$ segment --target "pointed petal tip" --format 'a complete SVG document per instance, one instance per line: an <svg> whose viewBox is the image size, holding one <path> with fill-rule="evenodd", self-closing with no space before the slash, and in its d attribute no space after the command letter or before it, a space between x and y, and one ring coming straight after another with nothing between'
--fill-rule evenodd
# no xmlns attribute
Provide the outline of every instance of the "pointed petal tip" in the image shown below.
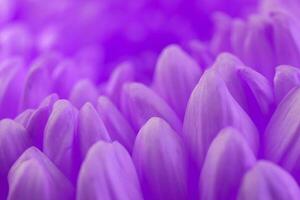
<svg viewBox="0 0 300 200"><path fill-rule="evenodd" d="M238 192L238 186L242 180L243 176L254 164L256 159L252 151L247 143L238 130L232 127L228 127L221 130L220 132L212 142L208 150L203 166L200 178L200 192L202 199L210 199L214 200L223 199L235 199Z"/></svg>
<svg viewBox="0 0 300 200"><path fill-rule="evenodd" d="M141 200L142 196L136 172L130 156L123 146L117 142L110 143L102 141L99 141L92 146L89 151L84 162L83 163L80 171L77 188L77 199L86 199L91 200L100 198L105 200L116 199L124 200L128 199Z"/></svg>
<svg viewBox="0 0 300 200"><path fill-rule="evenodd" d="M165 120L157 117L153 117L146 122L137 135L133 151L133 158L142 186L146 199L183 199L187 198L187 162L186 154L181 139Z"/></svg>

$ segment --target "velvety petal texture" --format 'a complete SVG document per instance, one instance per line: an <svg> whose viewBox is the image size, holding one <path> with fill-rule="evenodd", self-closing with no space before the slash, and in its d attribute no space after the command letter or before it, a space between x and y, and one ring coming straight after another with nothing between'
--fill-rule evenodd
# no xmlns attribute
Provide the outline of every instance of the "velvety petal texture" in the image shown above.
<svg viewBox="0 0 300 200"><path fill-rule="evenodd" d="M218 56L212 68L218 72L219 76L223 79L227 86L230 92L235 99L240 105L248 114L258 128L260 132L264 132L265 125L273 111L274 107L274 99L273 90L270 82L262 75L249 67L245 67L244 65L238 58L231 54L223 53Z"/></svg>
<svg viewBox="0 0 300 200"><path fill-rule="evenodd" d="M70 94L70 96L69 98L73 105L77 107L79 109L87 102L92 103L90 104L96 105L96 103L98 95L98 91L94 84L90 81L86 79L84 79L79 81L74 85L74 86Z"/></svg>
<svg viewBox="0 0 300 200"><path fill-rule="evenodd" d="M134 129L138 131L145 122L152 117L160 117L167 121L171 126L175 130L180 133L182 127L180 119L178 118L176 114L170 106L160 97L152 90L146 86L142 84L138 83L131 83L123 86L122 105L122 109L125 114L128 118Z"/></svg>
<svg viewBox="0 0 300 200"><path fill-rule="evenodd" d="M254 155L248 144L242 136L236 129L230 128L224 128L219 134L213 141L208 150L203 166L201 174L200 183L200 191L201 199L210 200L219 200L223 199L226 200L235 199L244 174L254 165L256 160Z"/></svg>
<svg viewBox="0 0 300 200"><path fill-rule="evenodd" d="M189 97L193 89L197 83L201 75L201 70L196 61L185 52L178 46L174 45L170 45L163 50L158 59L155 73L154 82L154 87L158 92L174 110L180 118L184 117L186 105ZM176 87L176 90L172 89Z"/></svg>
<svg viewBox="0 0 300 200"><path fill-rule="evenodd" d="M296 182L291 175L278 166L270 162L264 160L257 162L253 168L247 172L243 179L243 181L239 192L238 199L241 200L250 200L254 199L261 200L295 200L299 199L300 195L300 191L299 187Z"/></svg>
<svg viewBox="0 0 300 200"><path fill-rule="evenodd" d="M199 170L203 162L206 153L212 141L222 128L229 126L236 127L246 140L254 152L258 151L259 140L257 130L250 118L247 114L234 99L228 90L224 82L214 70L207 70L202 76L191 96L188 104L184 122L184 138L187 146L194 161Z"/></svg>
<svg viewBox="0 0 300 200"><path fill-rule="evenodd" d="M155 199L159 200L166 199L187 199L187 160L185 151L181 139L178 135L170 126L167 122L160 118L155 117L148 120L146 124L142 127L137 136L134 147L133 154L133 158L140 180L145 199Z"/></svg>
<svg viewBox="0 0 300 200"><path fill-rule="evenodd" d="M265 157L279 164L288 171L292 173L297 180L299 180L300 175L299 160L300 156L299 145L299 125L300 121L298 117L297 117L300 111L299 101L300 103L300 88L295 88L284 98L276 110L266 130L264 139L265 143Z"/></svg>
<svg viewBox="0 0 300 200"><path fill-rule="evenodd" d="M85 156L91 146L99 140L107 141L111 140L106 128L103 122L99 116L95 108L89 103L85 103L82 107L79 112L78 119L78 138L80 146L80 150L82 158Z"/></svg>
<svg viewBox="0 0 300 200"><path fill-rule="evenodd" d="M76 160L78 163L78 157L75 153L77 149L75 140L77 133L77 122L78 112L68 101L64 100L59 100L53 105L53 109L51 114L49 117L45 128L43 142L43 151L64 174L69 178L73 180L76 178Z"/></svg>
<svg viewBox="0 0 300 200"><path fill-rule="evenodd" d="M123 85L126 83L134 81L134 73L133 64L129 62L124 62L117 66L115 70L113 71L107 84L105 88L106 90L107 95L116 105L120 105L122 89Z"/></svg>
<svg viewBox="0 0 300 200"><path fill-rule="evenodd" d="M298 68L286 65L281 65L276 68L276 73L274 77L274 90L277 104L278 103L279 104L284 97L295 87L300 86L300 69Z"/></svg>
<svg viewBox="0 0 300 200"><path fill-rule="evenodd" d="M43 148L43 144L44 130L47 123L49 117L52 111L53 104L58 100L58 96L56 94L52 94L45 98L38 108L31 114L25 127L26 127L28 134L33 144L37 147L41 149Z"/></svg>
<svg viewBox="0 0 300 200"><path fill-rule="evenodd" d="M35 110L33 109L27 109L25 110L17 116L14 120L20 124L24 126L22 127L27 127L29 121L31 117Z"/></svg>
<svg viewBox="0 0 300 200"><path fill-rule="evenodd" d="M0 199L5 199L6 196L8 191L7 175L10 168L13 164L24 151L31 145L26 130L23 126L12 120L8 119L2 119L0 122Z"/></svg>
<svg viewBox="0 0 300 200"><path fill-rule="evenodd" d="M0 169L0 173L1 177L6 174L11 166L14 162L23 152L26 149L30 146L30 141L27 135L26 129L21 125L9 119L4 119L0 121L0 142L1 154L0 165L1 165Z"/></svg>
<svg viewBox="0 0 300 200"><path fill-rule="evenodd" d="M129 123L123 115L118 109L107 97L103 96L101 96L100 98L99 96L97 108L100 116L104 123L107 129L112 140L115 140L122 144L127 150L131 152L132 150L136 135L135 131L133 129Z"/></svg>
<svg viewBox="0 0 300 200"><path fill-rule="evenodd" d="M300 0L95 0L0 0L0 200L62 200L197 200L234 200L238 199L261 200L300 199L300 12Z"/></svg>
<svg viewBox="0 0 300 200"><path fill-rule="evenodd" d="M42 152L35 147L31 147L24 152L14 164L10 170L8 175L9 189L8 199L13 200L23 199L26 200L37 199L35 200L42 199L48 200L55 199L62 199L62 198L70 200L74 198L74 189L70 182Z"/></svg>
<svg viewBox="0 0 300 200"><path fill-rule="evenodd" d="M1 118L8 117L15 117L18 112L20 104L20 98L22 94L23 87L24 81L24 61L20 58L18 58L14 57L16 58L11 58L3 59L0 63L0 83L1 81L0 90L0 107L1 105L0 116Z"/></svg>
<svg viewBox="0 0 300 200"><path fill-rule="evenodd" d="M50 75L51 71L50 65L47 65L48 60L44 59L37 59L32 65L28 73L26 78L24 91L22 99L22 107L25 108L36 108L43 99L48 96L48 94L52 92L52 84Z"/></svg>
<svg viewBox="0 0 300 200"><path fill-rule="evenodd" d="M123 146L116 142L110 143L99 141L91 147L81 167L77 187L77 200L91 200L98 199L109 200L113 199L126 200L141 200L143 199L138 179L131 157Z"/></svg>

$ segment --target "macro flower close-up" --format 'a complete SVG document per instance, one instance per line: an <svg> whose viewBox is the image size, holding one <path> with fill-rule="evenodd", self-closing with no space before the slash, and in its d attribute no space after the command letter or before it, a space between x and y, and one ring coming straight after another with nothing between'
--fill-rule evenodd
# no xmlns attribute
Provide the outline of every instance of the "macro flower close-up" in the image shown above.
<svg viewBox="0 0 300 200"><path fill-rule="evenodd" d="M0 0L0 200L300 200L300 0L72 0Z"/></svg>

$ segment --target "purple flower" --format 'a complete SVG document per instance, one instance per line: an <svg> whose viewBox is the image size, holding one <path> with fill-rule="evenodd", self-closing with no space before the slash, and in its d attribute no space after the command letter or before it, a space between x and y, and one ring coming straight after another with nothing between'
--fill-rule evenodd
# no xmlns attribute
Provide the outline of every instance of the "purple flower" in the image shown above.
<svg viewBox="0 0 300 200"><path fill-rule="evenodd" d="M98 199L113 200L184 200L188 199L217 200L246 200L259 199L300 200L300 121L298 116L300 111L300 23L299 19L300 3L296 0L199 0L178 1L158 0L125 1L117 0L47 0L43 1L27 0L4 0L0 5L0 199L19 200L45 199L90 200Z"/></svg>

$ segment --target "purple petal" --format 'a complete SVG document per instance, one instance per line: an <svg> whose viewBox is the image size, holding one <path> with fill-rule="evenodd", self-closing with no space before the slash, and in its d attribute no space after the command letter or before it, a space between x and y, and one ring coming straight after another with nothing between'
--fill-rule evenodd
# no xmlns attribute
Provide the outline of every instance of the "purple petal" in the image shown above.
<svg viewBox="0 0 300 200"><path fill-rule="evenodd" d="M226 52L231 50L231 46L229 38L230 38L231 28L231 18L227 15L225 13L217 12L213 15L214 26L215 30L210 46L211 50L214 54L218 54L220 52Z"/></svg>
<svg viewBox="0 0 300 200"><path fill-rule="evenodd" d="M143 189L145 199L187 199L187 170L186 155L181 141L177 133L161 118L154 117L149 120L140 130L135 142L133 153L133 158Z"/></svg>
<svg viewBox="0 0 300 200"><path fill-rule="evenodd" d="M68 98L70 94L72 88L74 84L78 81L79 77L78 71L76 71L76 64L71 60L64 60L60 62L53 72L52 76L53 82L54 91L62 98Z"/></svg>
<svg viewBox="0 0 300 200"><path fill-rule="evenodd" d="M174 45L170 45L164 49L159 58L157 64L155 73L154 84L155 88L158 92L182 119L184 117L185 109L190 95L193 89L197 83L201 75L201 70L196 61L192 58L178 46Z"/></svg>
<svg viewBox="0 0 300 200"><path fill-rule="evenodd" d="M260 131L264 131L266 122L268 121L273 111L274 98L273 95L273 90L269 81L265 77L248 67L245 67L243 63L239 59L232 55L227 53L224 53L219 55L216 61L213 66L213 69L217 71L226 84L230 92L235 99L246 112L247 112L259 129Z"/></svg>
<svg viewBox="0 0 300 200"><path fill-rule="evenodd" d="M22 99L22 108L36 108L47 95L52 92L52 81L50 75L50 71L47 67L46 63L41 60L37 60L31 67L28 73L26 78L24 91Z"/></svg>
<svg viewBox="0 0 300 200"><path fill-rule="evenodd" d="M276 69L276 73L274 79L274 90L277 104L278 103L279 105L280 102L294 87L299 86L300 86L300 70L297 68L291 66L285 65L281 65L283 66L278 66Z"/></svg>
<svg viewBox="0 0 300 200"><path fill-rule="evenodd" d="M0 118L8 117L12 118L15 117L19 110L20 102L20 98L23 91L24 79L24 73L23 64L24 64L22 60L18 58L11 58L9 59L5 59L1 61L0 66L0 84L1 82L0 89Z"/></svg>
<svg viewBox="0 0 300 200"><path fill-rule="evenodd" d="M291 23L289 18L285 15L280 12L272 12L271 16L273 28L273 37L276 54L276 59L278 64L285 64L297 66L299 67L300 65L300 57L299 48L293 37L292 33L290 29Z"/></svg>
<svg viewBox="0 0 300 200"><path fill-rule="evenodd" d="M268 80L263 76L250 68L245 67L238 70L241 79L246 86L244 86L244 92L247 99L247 103L248 105L247 109L245 109L256 125L260 130L264 130L266 125L270 118L271 114L273 114L274 108L274 96L272 87Z"/></svg>
<svg viewBox="0 0 300 200"><path fill-rule="evenodd" d="M133 145L136 135L136 134L128 122L124 117L120 111L118 109L107 97L103 96L101 96L98 100L98 104L97 108L101 118L103 121L108 131L111 138L119 142L126 147L126 148L130 153L132 150Z"/></svg>
<svg viewBox="0 0 300 200"><path fill-rule="evenodd" d="M270 121L266 130L264 139L265 143L265 157L270 160L279 164L293 175L298 181L300 177L300 162L299 127L300 121L298 117L300 110L299 101L300 103L300 87L291 91L281 102L277 108Z"/></svg>
<svg viewBox="0 0 300 200"><path fill-rule="evenodd" d="M4 57L17 56L21 55L25 57L29 57L33 47L33 38L30 32L30 31L26 25L22 23L9 23L4 26L2 25L0 36L0 44L1 48L0 52L1 56L1 60ZM3 14L2 12L3 7L10 3L6 2L8 1L2 2L1 11L1 15ZM15 4L16 2L11 1L11 4Z"/></svg>
<svg viewBox="0 0 300 200"><path fill-rule="evenodd" d="M43 144L44 130L49 117L51 113L53 104L58 100L58 96L56 94L52 94L45 98L38 108L33 112L25 127L27 130L28 134L32 141L35 146L41 149L42 149Z"/></svg>
<svg viewBox="0 0 300 200"><path fill-rule="evenodd" d="M106 128L103 122L95 109L90 103L87 103L83 105L83 106L80 110L78 117L78 136L80 146L80 150L82 158L84 158L90 147L99 140L109 141L111 140Z"/></svg>
<svg viewBox="0 0 300 200"><path fill-rule="evenodd" d="M259 200L274 199L287 200L295 200L299 199L300 195L300 190L296 182L291 175L278 166L270 162L266 161L259 161L244 177L239 193L238 198L240 200L254 200L252 199Z"/></svg>
<svg viewBox="0 0 300 200"><path fill-rule="evenodd" d="M59 169L69 178L73 179L76 175L76 165L74 156L75 146L74 148L76 130L77 130L77 111L68 101L64 100L58 100L53 106L52 112L47 122L44 133L43 148L44 153L48 156Z"/></svg>
<svg viewBox="0 0 300 200"><path fill-rule="evenodd" d="M115 104L118 105L120 104L122 88L124 84L130 82L134 81L134 70L131 62L125 62L116 67L116 68L112 73L110 76L110 78L106 86L106 93Z"/></svg>
<svg viewBox="0 0 300 200"><path fill-rule="evenodd" d="M238 191L239 186L242 180L244 173L254 165L256 159L253 153L245 140L237 130L232 128L224 128L219 134L213 141L208 150L204 163L201 174L200 183L200 189L201 199L212 200L220 200L235 199Z"/></svg>
<svg viewBox="0 0 300 200"><path fill-rule="evenodd" d="M27 127L30 119L32 116L35 110L33 109L26 109L15 118L15 121L22 125L24 126L22 127Z"/></svg>
<svg viewBox="0 0 300 200"><path fill-rule="evenodd" d="M131 84L126 84L123 88L122 105L122 109L125 114L128 118L136 131L138 131L141 126L149 119L152 117L160 117L166 120L172 127L174 129L179 133L181 133L181 122L174 111L170 108L168 104L153 91L149 88L142 84L138 83L129 83Z"/></svg>
<svg viewBox="0 0 300 200"><path fill-rule="evenodd" d="M184 122L184 137L190 151L192 158L199 168L201 167L204 157L211 142L220 130L228 126L232 126L238 129L245 138L254 152L257 152L258 144L258 136L256 128L247 114L232 97L225 84L213 70L207 70L202 76L199 83L194 90L191 96L188 104Z"/></svg>
<svg viewBox="0 0 300 200"><path fill-rule="evenodd" d="M0 154L0 173L1 177L6 174L11 166L18 157L22 154L25 149L29 147L30 143L30 141L28 137L27 136L26 129L21 125L12 120L8 119L4 119L0 121Z"/></svg>
<svg viewBox="0 0 300 200"><path fill-rule="evenodd" d="M130 156L126 150L118 142L108 143L100 141L91 147L81 167L77 187L77 199L91 200L98 199L109 200L113 199L124 200L143 200L136 172Z"/></svg>
<svg viewBox="0 0 300 200"><path fill-rule="evenodd" d="M242 54L245 52L241 51L244 49L245 38L247 34L247 27L246 22L245 22L241 19L237 18L239 19L233 19L232 24L232 28L230 40L232 48L232 52L236 55L241 58L243 58L244 55Z"/></svg>
<svg viewBox="0 0 300 200"><path fill-rule="evenodd" d="M37 199L73 199L74 193L74 189L69 181L56 167L46 156L35 147L30 147L32 148L27 149L14 164L10 170L8 177L9 187L9 192L8 199L22 199L26 200Z"/></svg>
<svg viewBox="0 0 300 200"><path fill-rule="evenodd" d="M261 16L252 16L249 21L248 28L249 31L247 32L244 44L244 59L247 64L255 69L266 77L267 77L269 81L273 79L274 71L274 67L276 66L276 62L275 53L273 47L271 46L270 39L272 33L272 29L271 25L272 25L269 21Z"/></svg>
<svg viewBox="0 0 300 200"><path fill-rule="evenodd" d="M25 128L21 125L9 119L4 119L0 121L0 199L5 199L8 191L7 174L10 168L13 164L23 152L24 151L29 147L30 143L30 142L27 136Z"/></svg>
<svg viewBox="0 0 300 200"><path fill-rule="evenodd" d="M86 79L82 79L76 83L72 90L69 98L70 100L73 104L75 106L79 109L87 102L89 102L95 105L98 97L98 92L96 87L90 80Z"/></svg>

